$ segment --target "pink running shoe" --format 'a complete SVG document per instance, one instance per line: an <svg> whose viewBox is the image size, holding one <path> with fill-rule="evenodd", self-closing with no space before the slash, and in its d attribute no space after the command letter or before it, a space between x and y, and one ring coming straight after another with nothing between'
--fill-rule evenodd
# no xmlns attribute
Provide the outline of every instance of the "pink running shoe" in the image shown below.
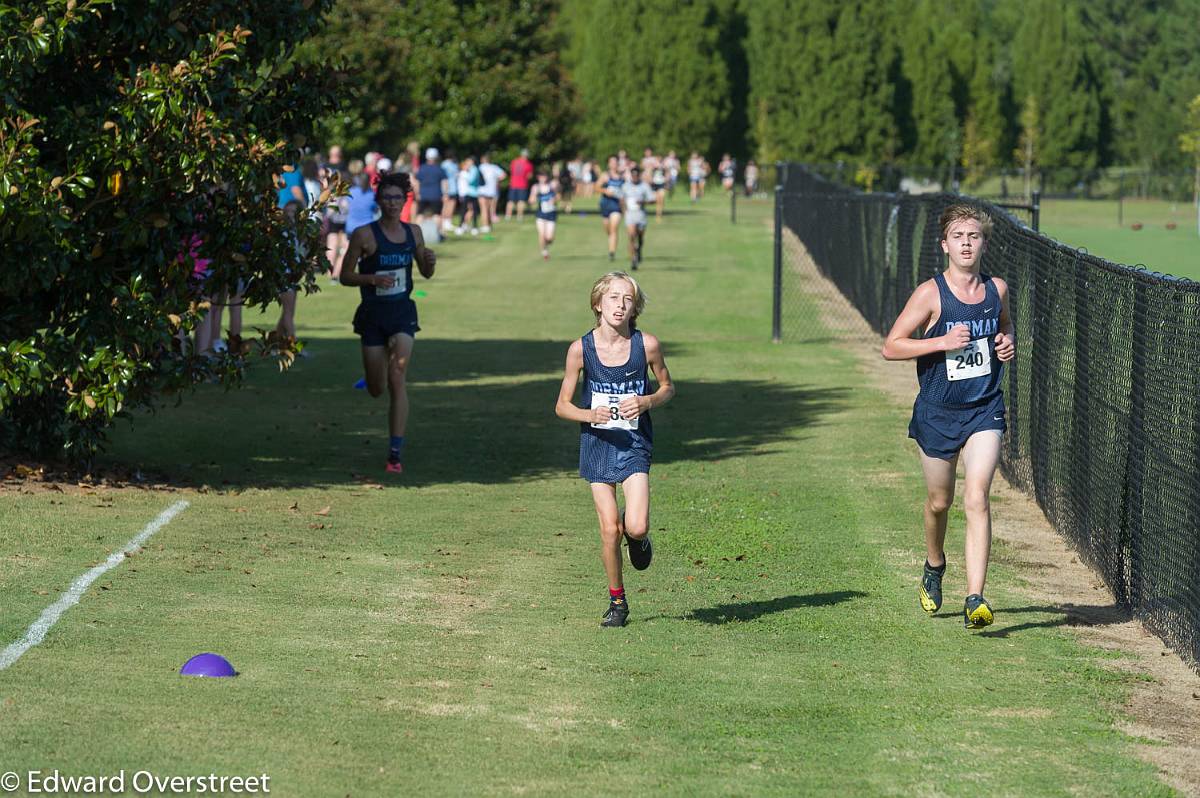
<svg viewBox="0 0 1200 798"><path fill-rule="evenodd" d="M403 466L401 462L397 461L394 462L390 460L386 463L385 470L388 473L399 474L403 474Z"/></svg>

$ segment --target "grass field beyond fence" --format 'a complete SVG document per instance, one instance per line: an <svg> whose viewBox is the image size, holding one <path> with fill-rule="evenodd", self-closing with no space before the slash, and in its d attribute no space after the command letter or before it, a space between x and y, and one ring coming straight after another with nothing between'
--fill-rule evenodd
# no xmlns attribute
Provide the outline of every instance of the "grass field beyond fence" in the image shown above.
<svg viewBox="0 0 1200 798"><path fill-rule="evenodd" d="M727 201L714 196L698 207L677 198L663 224L650 223L641 280L650 300L642 326L662 339L679 397L654 413L657 439L652 473L654 565L644 573L627 572L632 624L622 631L598 628L607 599L589 491L577 476L578 430L552 414L566 346L592 324L586 296L593 279L609 269L597 216L564 218L551 262L538 258L532 226L502 225L494 241L460 240L441 246L437 277L418 284L422 328L413 360L407 474L385 480L385 404L351 388L360 375L358 344L349 330L356 292L332 287L300 301L298 319L311 356L285 375L257 367L239 393L208 387L118 433L109 459L189 481L188 508L132 557L99 580L34 649L0 676L0 771L57 768L65 773L268 774L278 795L1170 795L1115 725L1131 678L1107 667L1116 654L1082 647L1046 607L1023 597L1021 552L997 541L989 590L998 624L976 635L962 629L962 512L952 512L946 606L932 619L919 610L921 484L904 408L886 397L837 343L770 344L771 207L767 202L739 202L737 226L729 225ZM72 579L119 548L180 493L70 488L65 492L6 493L0 575L0 647L17 638ZM226 654L242 674L229 681L178 677L180 664L202 650Z"/></svg>
<svg viewBox="0 0 1200 798"><path fill-rule="evenodd" d="M1200 281L1200 236L1198 230L1196 209L1193 203L1143 199L1129 199L1119 203L1112 200L1043 200L1041 215L1041 232L1069 246L1085 249L1093 255L1122 264L1143 266L1150 270Z"/></svg>

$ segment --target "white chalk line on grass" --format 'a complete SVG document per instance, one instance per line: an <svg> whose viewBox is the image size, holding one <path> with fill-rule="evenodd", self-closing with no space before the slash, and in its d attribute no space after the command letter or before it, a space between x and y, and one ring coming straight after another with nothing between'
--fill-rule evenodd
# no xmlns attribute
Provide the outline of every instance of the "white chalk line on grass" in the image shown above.
<svg viewBox="0 0 1200 798"><path fill-rule="evenodd" d="M130 554L141 548L146 541L167 524L179 513L190 505L186 500L180 500L166 509L120 550L110 555L106 561L92 568L77 578L58 600L45 609L40 616L28 629L22 639L7 646L0 654L0 670L4 670L16 662L25 652L42 641L49 630L69 608L76 604L90 585L105 573L119 564Z"/></svg>

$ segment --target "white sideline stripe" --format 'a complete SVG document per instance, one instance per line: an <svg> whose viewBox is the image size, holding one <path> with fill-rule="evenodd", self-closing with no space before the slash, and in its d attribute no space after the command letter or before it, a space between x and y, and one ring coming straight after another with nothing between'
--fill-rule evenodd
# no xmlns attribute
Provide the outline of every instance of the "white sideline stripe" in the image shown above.
<svg viewBox="0 0 1200 798"><path fill-rule="evenodd" d="M40 617L29 627L22 639L7 646L0 654L0 672L13 664L28 650L41 642L49 630L68 609L77 603L89 586L105 573L122 562L126 556L140 548L147 540L168 523L179 513L190 505L186 500L180 500L166 509L120 550L110 555L105 562L94 567L77 578L58 600L44 610Z"/></svg>

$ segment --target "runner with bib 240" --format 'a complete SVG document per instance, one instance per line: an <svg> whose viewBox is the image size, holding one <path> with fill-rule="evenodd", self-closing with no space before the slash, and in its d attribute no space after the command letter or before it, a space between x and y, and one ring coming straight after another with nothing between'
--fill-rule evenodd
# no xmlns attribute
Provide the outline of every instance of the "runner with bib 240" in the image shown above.
<svg viewBox="0 0 1200 798"><path fill-rule="evenodd" d="M1015 356L1014 330L1008 310L1008 287L1003 280L980 273L980 264L993 226L990 217L980 209L963 203L949 206L940 217L941 246L949 261L945 271L917 287L886 338L882 354L888 360L916 359L919 388L908 433L919 445L927 492L924 513L926 556L919 595L923 610L933 615L942 605L942 579L946 565L944 547L949 509L954 499L956 467L961 454L965 472L964 507L966 518L965 553L967 594L964 605L964 622L967 628L981 628L994 622L993 610L983 596L991 545L990 487L999 461L1002 434L1006 431L1004 399L1001 390L1002 365Z"/></svg>

